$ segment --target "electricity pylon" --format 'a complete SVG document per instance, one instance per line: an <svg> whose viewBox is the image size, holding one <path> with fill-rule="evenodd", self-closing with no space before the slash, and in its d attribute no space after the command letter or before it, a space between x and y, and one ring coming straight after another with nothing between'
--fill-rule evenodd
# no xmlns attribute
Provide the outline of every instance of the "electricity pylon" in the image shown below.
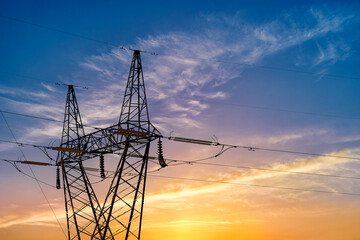
<svg viewBox="0 0 360 240"><path fill-rule="evenodd" d="M160 132L150 123L140 54L140 51L135 50L133 56L118 124L102 129L89 134L85 134L81 120L80 114L73 86L69 84L65 112L61 146L54 149L59 151L57 163L62 169L68 232L68 239L75 239L140 239L146 180L150 142L161 137ZM98 157L103 161L103 154L119 154L120 159L113 175L111 183L103 204L101 206L93 189L83 165L84 161L91 158ZM166 166L160 151L159 161L161 166ZM59 179L57 182L59 187Z"/></svg>

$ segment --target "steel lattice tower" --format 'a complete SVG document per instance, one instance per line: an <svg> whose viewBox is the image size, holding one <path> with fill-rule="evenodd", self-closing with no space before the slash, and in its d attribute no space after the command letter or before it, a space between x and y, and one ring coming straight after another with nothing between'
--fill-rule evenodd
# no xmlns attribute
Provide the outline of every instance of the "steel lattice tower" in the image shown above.
<svg viewBox="0 0 360 240"><path fill-rule="evenodd" d="M159 131L150 123L141 61L140 51L135 50L134 52L118 124L97 131L86 135L83 128L73 86L69 84L68 89L62 138L60 147L54 149L59 151L57 163L62 169L68 232L68 239L140 239L146 180L150 142L162 136ZM83 167L82 161L109 153L119 154L120 159L114 174L104 202L101 206Z"/></svg>

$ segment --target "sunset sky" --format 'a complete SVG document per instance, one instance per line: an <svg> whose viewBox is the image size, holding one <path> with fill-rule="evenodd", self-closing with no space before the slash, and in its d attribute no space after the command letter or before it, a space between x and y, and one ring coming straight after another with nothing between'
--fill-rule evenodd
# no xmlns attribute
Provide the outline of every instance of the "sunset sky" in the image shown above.
<svg viewBox="0 0 360 240"><path fill-rule="evenodd" d="M132 53L122 47L147 51L141 54L151 121L165 137L174 136L208 140L227 144L319 154L319 156L233 148L216 157L221 150L220 146L207 146L176 142L164 139L164 158L186 161L210 158L202 162L169 166L160 170L156 162L150 164L146 193L142 240L210 240L221 239L278 240L283 239L304 240L358 240L360 234L360 3L356 1L184 1L177 3L170 1L104 1L100 3L93 1L64 1L57 3L46 1L1 1L0 8L0 111L0 235L0 239L9 240L65 239L66 222L63 190L54 189L56 167L17 164L22 174L5 160L25 160L21 150L29 161L51 162L40 150L30 146L19 146L3 141L14 141L45 146L59 146L62 127L61 123L11 114L6 112L18 113L59 120L63 119L67 88L56 83L77 85L76 92L83 123L92 126L107 127L118 121ZM93 185L102 201L111 179ZM114 155L105 155L105 168L112 171L119 157ZM32 175L32 170L38 179L51 185L41 184L46 200L36 181L23 174ZM98 159L87 161L86 166L98 167ZM156 156L156 143L151 146L151 156ZM335 155L343 158L328 157L320 155ZM90 179L95 182L99 180L97 175ZM93 129L85 128L87 134Z"/></svg>

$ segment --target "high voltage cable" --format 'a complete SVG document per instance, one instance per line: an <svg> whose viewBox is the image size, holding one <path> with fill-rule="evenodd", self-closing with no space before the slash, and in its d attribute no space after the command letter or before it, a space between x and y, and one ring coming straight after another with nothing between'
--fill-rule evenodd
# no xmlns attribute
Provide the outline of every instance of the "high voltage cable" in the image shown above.
<svg viewBox="0 0 360 240"><path fill-rule="evenodd" d="M231 61L222 60L218 60L210 58L191 57L171 54L166 54L155 52L140 50L142 52L157 56L166 56L179 57L185 59L193 59L205 61L210 61L222 63L238 65L258 68L271 70L291 72L312 75L319 75L315 72L299 70L268 66L252 64L243 63ZM118 48L118 45L114 43L107 41L100 40L75 33L58 29L53 27L35 23L12 17L3 15L0 15L1 18L34 26L48 30L56 32L87 40L95 42L100 44L111 45ZM334 78L340 78L347 79L360 80L360 77L354 77L341 75L331 74L321 74L324 76ZM128 47L120 46L119 48L123 50L128 50L133 51L134 49Z"/></svg>
<svg viewBox="0 0 360 240"><path fill-rule="evenodd" d="M186 138L178 137L168 137L169 140L181 142L193 144L198 144L212 146L221 146L231 148L239 148L246 149L250 151L256 151L256 150L273 152L286 153L292 154L307 155L312 156L329 157L334 158L349 159L353 160L360 161L360 157L351 157L336 155L327 154L323 154L307 152L296 151L279 149L269 148L258 147L239 145L224 144L217 142L202 140Z"/></svg>
<svg viewBox="0 0 360 240"><path fill-rule="evenodd" d="M173 162L182 163L181 165L191 165L195 164L211 166L223 167L232 168L236 168L252 170L268 171L273 172L287 173L294 174L305 175L314 176L325 177L338 178L349 179L360 180L360 177L350 176L337 175L331 174L325 174L309 172L305 172L286 170L276 169L266 168L254 167L238 165L231 165L216 163L212 163L204 162L180 160L168 159L164 159L169 162ZM8 159L0 158L0 161L10 162L23 163L23 161L19 160ZM100 170L96 168L89 168L85 167L86 170L90 171L94 171L98 172ZM164 168L160 168L152 171L150 172L157 172ZM157 162L153 161L149 158L149 160L155 164L159 164ZM46 166L57 166L54 164L50 164L50 163ZM178 166L180 165L168 165L168 167ZM210 157L212 158L207 158L209 159L214 158L216 157ZM108 170L107 172L113 172ZM151 157L154 158L155 160L155 157Z"/></svg>
<svg viewBox="0 0 360 240"><path fill-rule="evenodd" d="M147 174L147 176L161 178L173 179L180 180L193 181L210 183L225 184L237 185L253 187L271 188L274 189L289 190L293 191L310 192L322 193L333 194L345 195L356 196L360 196L360 193L352 193L346 192L330 191L313 189L295 188L291 187L273 186L269 185L251 184L242 183L236 182L232 182L216 180L208 180L191 178L179 177L169 176L159 175ZM128 174L131 175L133 174Z"/></svg>
<svg viewBox="0 0 360 240"><path fill-rule="evenodd" d="M40 183L30 165L28 165L29 168L32 174L34 179L35 179L37 184L40 189L42 194L46 201L54 216L66 239L66 234L59 221L56 215L54 210L51 205ZM12 136L17 144L18 142L14 134L3 113L1 111L1 114L6 124L6 125L11 133ZM26 161L27 159L24 153L19 145L19 143L18 146L20 152Z"/></svg>
<svg viewBox="0 0 360 240"><path fill-rule="evenodd" d="M360 193L355 193L341 192L335 191L317 190L298 188L287 187L275 186L266 185L254 184L250 184L234 182L221 181L209 180L190 178L177 177L171 176L155 175L149 174L148 176L152 177L161 178L173 179L180 180L193 181L211 183L226 184L237 185L254 187L258 187L276 189L289 190L293 191L310 192L324 193L333 194L345 195L356 196L360 196Z"/></svg>
<svg viewBox="0 0 360 240"><path fill-rule="evenodd" d="M1 158L0 160L6 162L10 163L18 172L34 180L36 180L34 177L22 171L15 165L12 163L21 163L24 161L16 160L5 159ZM43 183L43 184L53 188L56 189L56 187L46 182L39 179L38 180L39 182Z"/></svg>
<svg viewBox="0 0 360 240"><path fill-rule="evenodd" d="M296 191L307 192L312 192L323 193L334 194L347 195L356 196L360 196L360 194L358 193L353 193L343 192L333 191L319 190L313 189L295 188L289 187L273 186L269 185L251 184L241 183L235 182L219 181L211 180L197 179L191 178L177 177L160 175L156 175L148 174L148 176L152 177L163 178L181 180L193 181L202 182L212 183L225 184L237 185L253 187L257 187L268 188L286 190ZM102 180L98 182L102 182L104 180ZM0 159L1 160L6 160L4 159ZM112 171L108 171L106 172L110 172ZM291 172L294 173L296 172Z"/></svg>
<svg viewBox="0 0 360 240"><path fill-rule="evenodd" d="M109 44L109 42L104 41L92 38L78 34L66 31L61 30L56 28L51 27L40 24L35 23L12 17L3 15L0 15L0 17L6 19L22 23L34 26L52 31L57 32L75 37L81 38L87 40L95 42L102 44Z"/></svg>
<svg viewBox="0 0 360 240"><path fill-rule="evenodd" d="M10 159L0 158L0 161L11 162L18 163L22 163L27 164L28 162L33 163L37 163L37 161L31 161L25 160L27 161L18 160ZM55 164L41 162L38 162L42 164L40 165L47 166L58 166ZM52 187L54 187L53 185Z"/></svg>
<svg viewBox="0 0 360 240"><path fill-rule="evenodd" d="M294 113L308 115L312 115L321 117L336 118L345 119L356 120L360 120L360 117L354 117L335 115L331 114L321 113L308 112L300 111L285 109L274 108L261 106L248 105L244 104L237 104L224 102L220 102L208 100L204 100L204 102L215 104L225 105L238 107L245 108L256 109L260 110L273 111L281 112ZM0 110L0 112L3 112L9 114L33 118L50 121L63 123L63 121L54 119L41 117L27 114L23 114L9 111ZM98 127L96 127L88 125L84 125L82 126L97 129L101 129Z"/></svg>
<svg viewBox="0 0 360 240"><path fill-rule="evenodd" d="M308 172L304 172L287 170L274 169L245 166L237 165L232 165L213 163L194 161L176 160L170 159L164 159L171 162L178 162L189 165L196 164L212 166L224 167L233 168L237 168L253 170L269 171L273 172L288 173L294 174L307 175L325 177L340 178L351 179L360 180L360 177L348 176L337 175L329 174L324 174ZM171 166L173 165L169 165L167 166ZM179 165L174 165L177 166Z"/></svg>
<svg viewBox="0 0 360 240"><path fill-rule="evenodd" d="M43 120L56 122L63 123L63 121L50 118L41 117L32 115L24 114L13 112L8 111L0 110L0 112L4 113L9 114L20 116L32 118L39 119Z"/></svg>
<svg viewBox="0 0 360 240"><path fill-rule="evenodd" d="M277 149L246 146L235 145L216 143L218 142L208 142L213 144L208 144L206 145L221 146L236 148L241 148L253 151L257 150L274 152L285 153L296 154L314 156L318 156L336 158L347 159L351 160L360 161L360 157L350 157L337 155L323 154L306 152L294 151ZM2 142L20 145L27 146L39 147L44 148L51 149L54 147L24 143L20 142L16 142L0 139L0 142ZM167 139L175 141L171 136ZM186 142L189 143L194 143L192 142Z"/></svg>
<svg viewBox="0 0 360 240"><path fill-rule="evenodd" d="M267 107L250 105L242 104L229 103L225 102L220 102L208 100L204 100L204 102L216 104L233 106L237 107L254 109L271 111L284 112L290 113L294 113L308 115L312 115L322 117L336 118L345 119L360 120L360 117L352 117L336 115L323 113L306 112L302 111L291 110L287 109L283 109Z"/></svg>
<svg viewBox="0 0 360 240"><path fill-rule="evenodd" d="M212 58L207 58L193 57L183 56L171 54L153 53L152 55L166 56L177 57L185 59L190 59L206 61L211 61L221 63L237 65L265 69L272 70L299 73L311 75L319 75L319 73L308 71L292 69L283 68L279 67L275 67L262 65L252 64L243 63L230 61L221 60L217 60ZM323 77L338 78L349 79L356 80L360 80L360 77L354 77L341 75L331 74L322 74Z"/></svg>
<svg viewBox="0 0 360 240"><path fill-rule="evenodd" d="M43 120L50 121L54 122L63 123L63 121L50 118L41 117L32 115L24 114L13 112L8 111L0 110L1 113L5 113L14 115L26 117L38 119ZM84 124L81 126L85 127L97 129L101 129L103 128L88 125L84 125ZM75 125L77 124L70 123L70 124Z"/></svg>
<svg viewBox="0 0 360 240"><path fill-rule="evenodd" d="M1 139L0 138L0 142L15 144L17 144L19 146L30 146L40 148L52 149L54 147L39 145L31 144L19 142L15 142Z"/></svg>

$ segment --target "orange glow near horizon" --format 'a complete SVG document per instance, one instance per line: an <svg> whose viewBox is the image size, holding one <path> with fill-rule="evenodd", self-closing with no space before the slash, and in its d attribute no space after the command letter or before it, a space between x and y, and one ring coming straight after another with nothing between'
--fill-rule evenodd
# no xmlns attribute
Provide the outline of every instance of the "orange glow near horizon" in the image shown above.
<svg viewBox="0 0 360 240"><path fill-rule="evenodd" d="M145 202L142 236L144 240L161 240L169 239L176 240L249 239L256 240L279 239L316 239L320 236L325 239L332 240L344 238L351 239L359 235L358 225L360 221L359 196L352 197L334 194L282 190L248 186L169 179L161 179L149 177L149 189ZM0 236L4 236L10 240L19 239L18 228L23 232L24 239L64 239L64 236L48 208L42 206L41 211L26 213L10 211L7 219L0 219ZM228 181L249 184L288 186L295 182L303 184L304 188L313 189L313 180L303 179L286 173L257 171L252 170L242 171L230 170L220 175L214 175L210 180ZM272 169L279 169L297 171L305 169L309 171L321 169L335 169L345 160L336 160L320 157L312 159L299 160L291 164L275 164ZM62 200L58 199L58 203L53 206L60 221L66 231L64 210L61 205ZM317 182L319 186L324 185L325 189L331 190L328 182ZM347 149L340 154L352 154ZM196 178L205 178L200 175ZM187 166L181 168L186 170Z"/></svg>

